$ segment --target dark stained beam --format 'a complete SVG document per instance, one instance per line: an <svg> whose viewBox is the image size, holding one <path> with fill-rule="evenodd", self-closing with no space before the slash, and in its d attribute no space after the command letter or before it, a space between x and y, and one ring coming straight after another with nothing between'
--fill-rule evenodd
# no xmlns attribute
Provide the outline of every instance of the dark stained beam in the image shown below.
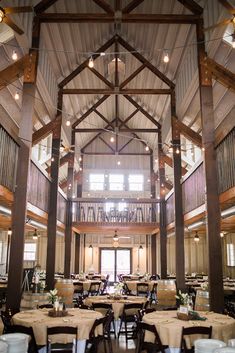
<svg viewBox="0 0 235 353"><path fill-rule="evenodd" d="M51 134L55 126L55 121L53 120L47 124L45 125L41 128L33 133L32 140L32 145L34 145L38 144L41 140L45 138L50 134Z"/></svg>
<svg viewBox="0 0 235 353"><path fill-rule="evenodd" d="M148 112L137 103L134 99L127 95L124 95L124 96L131 104L135 106L135 108L139 110L142 114L146 116L147 119L151 121L154 125L160 128L161 128L161 127L160 123L155 120Z"/></svg>
<svg viewBox="0 0 235 353"><path fill-rule="evenodd" d="M136 115L139 111L139 109L137 109L133 111L125 120L120 123L119 128L120 128L124 125Z"/></svg>
<svg viewBox="0 0 235 353"><path fill-rule="evenodd" d="M122 89L132 80L146 67L145 64L143 64L137 69L127 78L120 84L119 88Z"/></svg>
<svg viewBox="0 0 235 353"><path fill-rule="evenodd" d="M77 133L86 133L101 132L107 132L108 129L105 130L104 128L76 128L73 130ZM110 128L110 132L112 132L115 130L111 130Z"/></svg>
<svg viewBox="0 0 235 353"><path fill-rule="evenodd" d="M134 132L149 133L158 133L159 131L159 129L156 129L152 128L154 129L142 128L123 128L118 131L120 132Z"/></svg>
<svg viewBox="0 0 235 353"><path fill-rule="evenodd" d="M131 88L118 90L120 89L112 89L114 90L108 89L93 88L85 89L72 88L70 89L62 89L61 91L63 95L74 95L85 94L102 95L100 94L107 95L170 95L172 90L168 89L133 89Z"/></svg>
<svg viewBox="0 0 235 353"><path fill-rule="evenodd" d="M93 73L103 82L112 89L114 88L114 85L101 74L95 69L94 68L90 68L88 65L88 69Z"/></svg>
<svg viewBox="0 0 235 353"><path fill-rule="evenodd" d="M143 64L153 73L165 83L172 89L174 89L175 85L170 79L169 79L159 70L152 64L143 56L139 53L128 43L119 36L118 35L118 40L121 45L128 51L132 53L133 56L137 59Z"/></svg>
<svg viewBox="0 0 235 353"><path fill-rule="evenodd" d="M70 161L72 156L70 156L74 153L68 152L67 154L60 158L59 168L60 167L61 167ZM51 171L51 166L50 166L46 168L47 173L50 173Z"/></svg>
<svg viewBox="0 0 235 353"><path fill-rule="evenodd" d="M99 135L99 139L110 149L111 149L112 152L115 152L115 149L107 142L100 136Z"/></svg>
<svg viewBox="0 0 235 353"><path fill-rule="evenodd" d="M152 234L151 237L151 265L152 269L151 267L151 272L152 274L156 274L157 268L157 243L156 234Z"/></svg>
<svg viewBox="0 0 235 353"><path fill-rule="evenodd" d="M134 137L133 137L127 141L118 151L119 154L123 149L125 149L125 147L129 145L134 139Z"/></svg>
<svg viewBox="0 0 235 353"><path fill-rule="evenodd" d="M173 117L174 122L179 130L180 130L181 135L182 134L191 141L197 146L200 148L202 148L202 139L200 135L186 125L182 122L177 119L178 118Z"/></svg>
<svg viewBox="0 0 235 353"><path fill-rule="evenodd" d="M109 97L109 95L105 95L100 99L89 109L75 122L72 126L73 129L83 121L88 116L99 106Z"/></svg>
<svg viewBox="0 0 235 353"><path fill-rule="evenodd" d="M91 58L88 58L81 64L72 72L64 79L58 84L59 88L63 88L66 85L79 74L86 68L88 67L89 59ZM99 57L101 52L104 52L114 43L115 37L113 37L109 40L96 51L92 56L93 60L95 60Z"/></svg>
<svg viewBox="0 0 235 353"><path fill-rule="evenodd" d="M179 2L186 8L192 12L193 14L197 15L201 15L203 12L203 8L199 5L193 0L178 0L178 2Z"/></svg>
<svg viewBox="0 0 235 353"><path fill-rule="evenodd" d="M0 71L0 90L4 88L15 81L24 74L24 71L26 67L28 64L28 55L25 55L25 56L10 65L6 68Z"/></svg>
<svg viewBox="0 0 235 353"><path fill-rule="evenodd" d="M219 1L222 5L223 6L232 14L235 15L235 8L226 0L219 0Z"/></svg>
<svg viewBox="0 0 235 353"><path fill-rule="evenodd" d="M235 74L223 66L219 64L211 58L207 57L205 61L206 68L210 71L215 79L216 80L226 87L234 91L235 93Z"/></svg>
<svg viewBox="0 0 235 353"><path fill-rule="evenodd" d="M110 120L109 122L108 119L106 119L102 113L100 113L96 108L94 111L100 118L101 116L101 119L105 122L107 123L105 124L110 124Z"/></svg>
<svg viewBox="0 0 235 353"><path fill-rule="evenodd" d="M122 12L123 14L127 14L134 10L137 6L143 2L145 0L133 0L123 8Z"/></svg>
<svg viewBox="0 0 235 353"><path fill-rule="evenodd" d="M43 13L38 16L40 21L43 23L111 23L115 22L115 16L108 14L86 13L87 14L79 13L70 13L72 14L64 13ZM123 14L122 19L121 18L122 23L147 23L154 24L158 23L163 24L196 24L200 17L197 15L187 15L165 14Z"/></svg>
<svg viewBox="0 0 235 353"><path fill-rule="evenodd" d="M102 0L93 0L93 2L94 2L101 8L106 12L109 14L114 14L114 12L112 8L106 1Z"/></svg>
<svg viewBox="0 0 235 353"><path fill-rule="evenodd" d="M55 3L59 0L42 0L35 6L34 7L34 11L37 15L43 13L45 11Z"/></svg>
<svg viewBox="0 0 235 353"><path fill-rule="evenodd" d="M115 151L114 153L109 152L111 153L103 152L83 152L84 155L104 155L102 156L116 155ZM149 153L145 152L147 153L127 152L122 152L124 153L120 153L119 155L136 156L149 156Z"/></svg>
<svg viewBox="0 0 235 353"><path fill-rule="evenodd" d="M172 158L168 156L165 154L164 155L164 162L169 166L172 168L173 168L173 162ZM187 173L187 169L183 167L181 167L181 171L182 175L185 175Z"/></svg>

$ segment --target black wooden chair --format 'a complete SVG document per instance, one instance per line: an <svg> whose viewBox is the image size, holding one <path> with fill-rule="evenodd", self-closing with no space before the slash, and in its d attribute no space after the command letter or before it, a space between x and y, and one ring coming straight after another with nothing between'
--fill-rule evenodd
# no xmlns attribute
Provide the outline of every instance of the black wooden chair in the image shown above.
<svg viewBox="0 0 235 353"><path fill-rule="evenodd" d="M60 353L70 353L77 352L77 339L78 341L77 332L77 327L65 326L55 326L53 327L47 327L47 344L46 349L47 347L47 353L55 352ZM65 344L59 343L51 343L50 337L52 336L61 335L61 334L72 335L74 336L74 339L72 343Z"/></svg>
<svg viewBox="0 0 235 353"><path fill-rule="evenodd" d="M123 312L121 316L120 329L119 327L118 339L120 335L120 334L124 333L125 334L126 344L128 340L128 339L132 339L136 337L136 315L138 315L138 311L143 308L143 304L137 303L131 303L129 304L124 304L124 307ZM123 323L125 328L123 332L122 327Z"/></svg>
<svg viewBox="0 0 235 353"><path fill-rule="evenodd" d="M149 285L146 283L137 283L137 296L146 297L146 299L149 295Z"/></svg>
<svg viewBox="0 0 235 353"><path fill-rule="evenodd" d="M150 302L150 306L154 301L156 304L157 300L157 283L154 283L154 284L151 291L150 292L150 298L149 296Z"/></svg>
<svg viewBox="0 0 235 353"><path fill-rule="evenodd" d="M90 287L88 291L88 296L94 296L99 295L101 283L100 281L95 282L97 281L93 282L91 282Z"/></svg>
<svg viewBox="0 0 235 353"><path fill-rule="evenodd" d="M205 338L211 338L212 332L212 326L208 327L200 326L193 326L191 327L184 327L182 328L181 341L181 353L194 353L194 345L193 345L189 348L188 349L187 342L187 336L195 335L199 335L208 336Z"/></svg>
<svg viewBox="0 0 235 353"><path fill-rule="evenodd" d="M106 303L93 303L92 305L92 309L99 312L103 315L105 316L110 312L112 311L112 304ZM114 318L113 319L112 323L113 327L113 331L110 331L110 333L114 333L115 338L116 338L116 334Z"/></svg>
<svg viewBox="0 0 235 353"><path fill-rule="evenodd" d="M9 308L4 311L2 310L0 315L4 326L3 330L3 334L9 333L10 327L13 323L12 320L13 315L19 312L19 310L14 310Z"/></svg>
<svg viewBox="0 0 235 353"><path fill-rule="evenodd" d="M8 329L8 333L22 333L27 335L30 336L30 339L28 347L28 353L38 353L38 349L35 338L34 333L32 327L27 327L20 325L11 325Z"/></svg>
<svg viewBox="0 0 235 353"><path fill-rule="evenodd" d="M104 326L107 321L107 317L101 317L103 318L96 319L91 329L89 334L89 338L86 342L86 352L94 353L98 353L98 349L101 343L103 342L104 348L104 352L106 353L106 348L104 332ZM102 326L102 334L97 334L96 330L101 324Z"/></svg>
<svg viewBox="0 0 235 353"><path fill-rule="evenodd" d="M43 304L37 307L40 309L49 308L47 309L53 308L53 304Z"/></svg>
<svg viewBox="0 0 235 353"><path fill-rule="evenodd" d="M137 325L138 336L137 342L136 353L141 353L142 351L146 351L149 353L155 353L159 352L161 353L165 353L165 349L169 348L167 347L169 346L163 346L163 345L159 336L156 328L155 325L150 325L146 323L142 322L138 322ZM152 333L154 336L154 342L149 342L145 341L145 333L147 332Z"/></svg>

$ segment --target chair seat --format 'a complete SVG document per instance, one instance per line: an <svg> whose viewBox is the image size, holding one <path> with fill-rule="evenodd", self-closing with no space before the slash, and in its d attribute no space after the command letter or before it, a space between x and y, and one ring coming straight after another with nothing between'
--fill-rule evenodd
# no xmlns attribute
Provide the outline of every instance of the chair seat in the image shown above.
<svg viewBox="0 0 235 353"><path fill-rule="evenodd" d="M61 352L66 353L71 353L73 350L73 344L71 343L64 344L60 343L53 343L55 344L51 344L51 348L53 351L54 352L63 353Z"/></svg>

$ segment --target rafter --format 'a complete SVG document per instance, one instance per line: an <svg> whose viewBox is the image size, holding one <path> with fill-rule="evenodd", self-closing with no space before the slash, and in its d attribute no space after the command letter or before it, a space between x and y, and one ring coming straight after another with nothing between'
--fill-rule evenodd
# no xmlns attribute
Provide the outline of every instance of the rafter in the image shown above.
<svg viewBox="0 0 235 353"><path fill-rule="evenodd" d="M172 117L173 121L176 126L180 131L181 135L182 134L191 141L197 146L200 148L202 148L202 137L196 132L182 122L177 119L178 118Z"/></svg>
<svg viewBox="0 0 235 353"><path fill-rule="evenodd" d="M60 158L59 167L61 167L70 161L72 154L72 152L68 152L67 154ZM50 166L46 168L46 170L49 174L51 171L51 166Z"/></svg>
<svg viewBox="0 0 235 353"><path fill-rule="evenodd" d="M127 14L134 10L137 6L143 2L145 0L132 0L129 4L125 5L127 6L123 8L122 12L123 14Z"/></svg>
<svg viewBox="0 0 235 353"><path fill-rule="evenodd" d="M58 84L59 88L63 88L66 85L74 78L79 74L86 68L88 67L89 59L91 58L88 58L81 64L72 72L64 79ZM115 41L115 37L113 37L109 40L96 51L92 56L93 60L95 60L99 57L101 52L105 52L114 42Z"/></svg>
<svg viewBox="0 0 235 353"><path fill-rule="evenodd" d="M114 14L114 12L112 8L106 1L102 0L93 0L93 2L94 2L101 8L106 12L110 14Z"/></svg>
<svg viewBox="0 0 235 353"><path fill-rule="evenodd" d="M142 107L132 98L130 96L124 95L125 98L133 105L144 115L146 116L148 120L150 120L153 124L159 128L161 128L161 127L160 123L155 120L146 110Z"/></svg>
<svg viewBox="0 0 235 353"><path fill-rule="evenodd" d="M125 147L131 143L134 139L134 137L130 138L118 151L120 153L124 148L125 150Z"/></svg>
<svg viewBox="0 0 235 353"><path fill-rule="evenodd" d="M172 158L165 154L164 153L164 157L163 158L165 163L172 168L173 168L173 162ZM187 169L183 167L181 167L181 171L182 175L185 175L187 173Z"/></svg>
<svg viewBox="0 0 235 353"><path fill-rule="evenodd" d="M45 125L41 128L33 133L32 138L32 144L33 146L39 143L42 139L46 138L49 134L51 134L56 125L56 121L54 119L47 124Z"/></svg>
<svg viewBox="0 0 235 353"><path fill-rule="evenodd" d="M235 74L233 73L229 70L212 59L208 57L206 58L205 64L207 68L212 74L215 79L223 85L234 91L235 91Z"/></svg>
<svg viewBox="0 0 235 353"><path fill-rule="evenodd" d="M119 88L112 89L114 90L109 89L91 88L86 89L70 88L72 89L68 88L66 89L62 89L61 92L64 95L72 95L87 94L102 95L100 94L107 95L158 95L170 95L172 90L168 89L124 89L120 90Z"/></svg>
<svg viewBox="0 0 235 353"><path fill-rule="evenodd" d="M6 68L0 71L0 90L4 88L15 81L24 74L24 70L27 66L28 62L28 55L26 55L17 61L10 65Z"/></svg>
<svg viewBox="0 0 235 353"><path fill-rule="evenodd" d="M59 0L42 0L35 6L34 7L34 11L37 15L40 14L45 11L55 3Z"/></svg>
<svg viewBox="0 0 235 353"><path fill-rule="evenodd" d="M161 130L157 129L152 128L154 129L142 128L124 128L119 130L121 132L129 132L127 131L134 132L149 133L157 133Z"/></svg>
<svg viewBox="0 0 235 353"><path fill-rule="evenodd" d="M124 87L133 79L146 67L145 64L142 64L139 68L132 73L129 77L125 79L126 80L122 82L119 87L121 90Z"/></svg>
<svg viewBox="0 0 235 353"><path fill-rule="evenodd" d="M103 114L102 114L96 109L93 111L100 117L101 117L102 120L106 122L106 124L110 124L109 120L108 122L108 119L105 118Z"/></svg>
<svg viewBox="0 0 235 353"><path fill-rule="evenodd" d="M235 8L226 0L219 0L219 1L231 14L235 15Z"/></svg>
<svg viewBox="0 0 235 353"><path fill-rule="evenodd" d="M101 74L95 69L94 68L90 68L88 65L88 69L92 72L102 81L108 86L112 89L114 88L114 85Z"/></svg>
<svg viewBox="0 0 235 353"><path fill-rule="evenodd" d="M137 59L143 64L153 73L165 83L172 89L174 89L175 85L171 80L170 80L159 70L143 56L134 49L136 48L133 47L122 38L123 37L118 36L118 40L121 45L128 51L131 52L133 56Z"/></svg>
<svg viewBox="0 0 235 353"><path fill-rule="evenodd" d="M86 133L99 132L103 132L105 131L104 128L76 128L73 130L77 133ZM112 132L115 131L110 129L110 132ZM108 131L109 129L105 130Z"/></svg>
<svg viewBox="0 0 235 353"><path fill-rule="evenodd" d="M83 121L88 116L99 106L110 96L108 95L103 96L101 99L100 99L89 109L75 122L72 126L73 129Z"/></svg>
<svg viewBox="0 0 235 353"><path fill-rule="evenodd" d="M179 2L186 8L192 12L193 14L197 15L201 15L203 12L203 8L199 5L193 0L178 0L178 2Z"/></svg>
<svg viewBox="0 0 235 353"><path fill-rule="evenodd" d="M111 151L115 153L115 149L107 142L100 136L99 135L99 139L110 149L111 149Z"/></svg>
<svg viewBox="0 0 235 353"><path fill-rule="evenodd" d="M120 129L121 127L121 126L125 125L128 121L132 119L139 111L138 107L134 112L132 112L124 121L123 120L119 126Z"/></svg>

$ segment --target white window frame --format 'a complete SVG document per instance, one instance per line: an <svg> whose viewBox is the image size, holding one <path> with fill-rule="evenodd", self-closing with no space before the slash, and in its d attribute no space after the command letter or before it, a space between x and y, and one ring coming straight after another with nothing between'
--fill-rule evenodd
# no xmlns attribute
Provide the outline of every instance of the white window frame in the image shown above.
<svg viewBox="0 0 235 353"><path fill-rule="evenodd" d="M37 244L34 242L26 242L24 246L24 261L36 261L37 257ZM27 258L27 254L34 254L34 257L32 258ZM30 247L28 246L33 246L34 249L27 249L27 247Z"/></svg>
<svg viewBox="0 0 235 353"><path fill-rule="evenodd" d="M90 173L89 178L89 190L92 191L103 191L104 189L104 184L105 178L103 173ZM99 181L91 180L92 178L97 178L98 180ZM102 181L100 180L99 179L99 178L103 180Z"/></svg>
<svg viewBox="0 0 235 353"><path fill-rule="evenodd" d="M235 244L231 243L227 243L227 266L231 267L235 267Z"/></svg>
<svg viewBox="0 0 235 353"><path fill-rule="evenodd" d="M109 174L109 190L112 191L123 191L124 189L124 174ZM119 179L123 179L119 181L120 180L115 181L115 176L118 180L118 177L122 177ZM113 177L114 181L111 180Z"/></svg>
<svg viewBox="0 0 235 353"><path fill-rule="evenodd" d="M143 191L144 187L144 175L142 174L130 174L128 179L129 187L129 191ZM142 181L140 181L136 178L141 177L142 177ZM135 180L130 180L133 179Z"/></svg>

